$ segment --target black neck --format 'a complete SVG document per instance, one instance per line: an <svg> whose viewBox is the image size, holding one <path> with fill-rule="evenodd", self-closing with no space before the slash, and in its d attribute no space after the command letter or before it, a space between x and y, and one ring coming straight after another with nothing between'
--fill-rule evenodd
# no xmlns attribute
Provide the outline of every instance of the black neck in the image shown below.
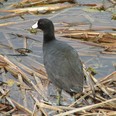
<svg viewBox="0 0 116 116"><path fill-rule="evenodd" d="M48 32L44 32L44 43L47 43L53 40L55 40L54 32L50 32L46 31Z"/></svg>

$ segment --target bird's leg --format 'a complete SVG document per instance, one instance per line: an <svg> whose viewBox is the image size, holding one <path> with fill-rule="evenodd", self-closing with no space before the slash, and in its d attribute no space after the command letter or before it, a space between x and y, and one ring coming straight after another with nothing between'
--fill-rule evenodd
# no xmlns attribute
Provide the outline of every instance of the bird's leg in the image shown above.
<svg viewBox="0 0 116 116"><path fill-rule="evenodd" d="M73 92L73 97L74 103L76 101L76 97L74 93Z"/></svg>
<svg viewBox="0 0 116 116"><path fill-rule="evenodd" d="M74 105L75 107L79 107L78 103L77 102L80 97L82 94L83 93L76 93L78 94L73 93L73 97L72 95L74 101Z"/></svg>
<svg viewBox="0 0 116 116"><path fill-rule="evenodd" d="M58 88L57 89L57 104L58 106L61 105L60 103L62 90Z"/></svg>

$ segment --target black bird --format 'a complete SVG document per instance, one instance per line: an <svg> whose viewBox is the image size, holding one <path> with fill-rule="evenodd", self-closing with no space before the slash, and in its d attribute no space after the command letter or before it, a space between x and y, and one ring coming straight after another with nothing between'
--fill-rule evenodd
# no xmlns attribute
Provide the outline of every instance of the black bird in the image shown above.
<svg viewBox="0 0 116 116"><path fill-rule="evenodd" d="M32 26L32 28L37 28L42 30L43 32L43 55L44 65L49 78L53 84L59 88L58 91L59 92L58 105L60 104L61 91L62 89L71 94L76 93L82 93L83 89L83 87L84 75L81 61L79 58L77 51L72 47L66 43L62 41L60 41L55 38L54 31L54 26L51 20L43 18L44 19L40 19L37 23Z"/></svg>

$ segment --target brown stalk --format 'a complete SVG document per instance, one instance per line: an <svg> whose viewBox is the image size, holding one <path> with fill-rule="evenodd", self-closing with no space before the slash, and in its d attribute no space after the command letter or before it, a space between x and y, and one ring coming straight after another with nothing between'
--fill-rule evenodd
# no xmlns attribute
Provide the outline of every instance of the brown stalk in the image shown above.
<svg viewBox="0 0 116 116"><path fill-rule="evenodd" d="M14 13L4 16L0 16L0 19L4 19L11 18L18 16L21 16L28 13L27 11L25 11L18 13ZM15 21L14 24L16 24ZM9 23L12 24L14 23ZM8 24L7 23L7 25L8 25ZM3 25L2 24L2 26L3 26Z"/></svg>
<svg viewBox="0 0 116 116"><path fill-rule="evenodd" d="M31 111L23 106L19 104L19 103L12 99L11 99L14 104L15 104L16 108L30 115L32 115L32 111Z"/></svg>
<svg viewBox="0 0 116 116"><path fill-rule="evenodd" d="M54 106L48 105L38 101L36 97L35 99L34 95L33 98L36 102L37 105L41 108L43 108L53 110L58 111L62 111L62 109L61 109L56 106Z"/></svg>
<svg viewBox="0 0 116 116"><path fill-rule="evenodd" d="M0 10L0 12L9 12L14 13L9 15L3 16L1 16L0 19L12 18L13 17L17 16L21 16L28 13L37 13L38 14L39 13L40 14L44 12L44 13L47 12L55 11L60 10L71 7L75 6L71 4L67 4L69 5L54 5L39 7L28 8L24 8L9 10Z"/></svg>
<svg viewBox="0 0 116 116"><path fill-rule="evenodd" d="M21 67L27 72L31 75L35 75L34 74L42 79L47 79L47 77L46 76L41 74L42 73L37 73L39 72L35 71L28 67L18 62L16 63ZM44 72L42 69L41 70Z"/></svg>
<svg viewBox="0 0 116 116"><path fill-rule="evenodd" d="M101 107L107 104L108 106L108 103L113 102L115 102L116 100L116 98L112 98L112 99L104 101L100 103L95 104L83 107L72 110L62 113L61 113L57 115L53 115L56 116L64 116L69 115L76 112L80 112L84 110L89 110L94 108Z"/></svg>

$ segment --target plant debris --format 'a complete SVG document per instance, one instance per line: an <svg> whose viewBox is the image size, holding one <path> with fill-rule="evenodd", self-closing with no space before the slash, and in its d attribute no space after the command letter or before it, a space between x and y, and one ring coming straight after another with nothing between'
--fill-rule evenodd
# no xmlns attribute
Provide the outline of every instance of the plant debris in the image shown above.
<svg viewBox="0 0 116 116"><path fill-rule="evenodd" d="M107 115L112 114L116 115L116 102L116 90L115 92L116 86L116 72L114 72L111 74L99 80L95 79L91 74L86 68L84 65L84 71L87 79L89 77L93 84L92 85L96 94L94 96L90 85L87 81L88 84L84 86L84 92L80 95L77 97L76 101L72 103L67 106L56 106L52 104L50 104L50 101L47 103L43 101L40 101L32 92L29 94L28 95L34 100L34 104L32 105L35 107L35 111L33 108L33 111L28 109L24 106L20 104L16 101L9 97L8 96L7 94L11 91L7 84L3 85L1 85L0 89L1 95L0 95L2 102L0 105L1 109L1 112L7 114L10 112L12 114L18 113L17 112L17 110L21 112L26 115L29 114L31 114L36 111L39 113L44 113L42 114L48 115L52 110L56 115L57 116L62 116L69 115L75 113L78 115L90 115L97 114L99 111L101 115L104 113ZM40 76L42 78L44 77L39 75L41 75L43 74L31 69L33 72L33 73L32 77L36 79L37 79L38 83L37 85L33 85L29 78L27 80L25 77L26 81L30 84L25 83L24 79L23 81L22 79L24 78L24 74L23 70L24 70L26 71L28 69L24 66L22 71L21 69L20 69L11 62L5 57L1 55L0 58L0 68L3 69L3 68L7 70L9 72L14 75L15 79L16 77L17 79L15 83L21 88L21 92L23 90L30 91L32 87L31 86L36 89L38 88L37 92L38 91L42 91L40 90L46 91L45 86L49 86L49 84L45 85L45 82L46 78L44 78L44 84L43 84L38 80ZM47 96L44 96L44 99L47 99ZM40 93L41 94L44 94L40 92L38 92L41 97ZM5 90L4 86L8 86L7 87ZM23 101L25 102L29 102L28 99L27 101ZM57 112L58 111L61 113L57 114ZM36 87L38 86L42 87L40 88ZM4 101L5 98L8 101ZM36 78L36 76L39 76L39 77ZM9 102L9 105L6 104ZM19 77L21 77L21 80L20 79ZM79 106L81 107L76 107ZM16 67L16 71L15 69ZM20 83L20 87L19 85ZM4 87L4 91L3 89ZM39 106L39 110L38 108ZM102 109L102 113L101 111Z"/></svg>
<svg viewBox="0 0 116 116"><path fill-rule="evenodd" d="M76 27L76 24L72 23L74 24L63 23L61 24L65 26L61 28L63 29L60 29L56 30L56 33L60 34L60 36L68 38L77 39L79 39L83 41L87 41L85 42L88 43L92 45L93 44L88 42L92 42L97 44L94 46L99 46L104 48L104 51L112 52L116 52L116 34L114 33L110 33L94 32L91 31L95 30L102 30L102 28L97 29L99 28L94 29L90 28L92 29L83 30L79 30L74 28L75 25ZM105 29L104 27L103 29ZM70 28L67 28L68 27Z"/></svg>
<svg viewBox="0 0 116 116"><path fill-rule="evenodd" d="M116 14L113 14L112 16L112 20L116 20Z"/></svg>
<svg viewBox="0 0 116 116"><path fill-rule="evenodd" d="M45 1L41 0L39 1L37 0L23 0L20 2L12 5L9 7L19 8L24 7L22 8L26 7L30 7L44 5L51 4L62 3L67 2L71 3L75 3L75 0L43 0Z"/></svg>
<svg viewBox="0 0 116 116"><path fill-rule="evenodd" d="M26 14L32 14L37 15L41 14L50 13L54 11L61 10L67 8L69 8L75 6L75 4L57 4L55 5L48 5L44 6L46 5L37 7L31 7L21 8L15 9L5 10L1 9L0 12L4 12L11 13L13 14L9 14L4 16L0 16L0 19L12 18L13 17L20 16L22 18L23 15Z"/></svg>
<svg viewBox="0 0 116 116"><path fill-rule="evenodd" d="M28 49L24 48L18 48L14 50L23 55L25 55L27 53L31 53L32 51Z"/></svg>
<svg viewBox="0 0 116 116"><path fill-rule="evenodd" d="M83 68L85 75L85 82L84 89L83 93L75 95L76 100L74 102L72 99L67 93L63 91L61 102L62 106L56 106L56 94L53 93L57 90L48 79L44 66L37 60L41 60L42 55L40 51L42 46L39 40L36 39L38 31L31 29L26 29L30 27L25 28L24 25L29 25L31 21L35 21L32 16L32 19L26 19L25 15L36 15L44 17L46 15L50 15L49 18L52 18L59 15L57 14L52 15L49 13L53 13L59 10L65 9L68 11L67 9L73 7L90 6L90 9L94 9L98 11L106 11L107 9L104 3L100 4L92 3L86 3L80 4L75 2L75 0L22 0L18 3L14 3L4 8L3 4L5 0L1 0L0 3L1 7L0 12L5 15L0 15L0 19L2 23L0 25L0 32L4 35L3 39L1 35L0 48L0 77L0 115L9 115L40 116L74 116L72 115L81 116L116 116L116 71L115 71L108 75L99 79L97 79L93 76L99 73L91 67L86 67L85 63L83 63ZM55 25L56 29L55 31L58 36L66 37L64 39L79 39L83 43L92 46L102 47L104 49L98 53L107 54L116 54L116 39L115 26L97 26L93 27L91 20L88 18L89 23L83 22L77 22L69 23L62 20L58 24L60 24L60 28ZM24 20L12 20L17 16ZM115 0L108 0L114 5L115 5ZM67 13L65 17L70 19L68 16L74 16ZM80 29L77 27L82 26L87 26L90 25L88 28L83 27ZM115 12L112 16L112 20L115 20ZM104 30L112 30L112 32L104 32ZM37 52L39 55L34 54L34 52ZM15 41L18 44L14 45ZM113 65L116 67L114 61ZM1 20L5 18L7 20ZM36 47L39 49L36 51ZM57 12L60 14L62 12ZM7 19L11 17L12 19ZM65 10L63 12L65 14ZM15 54L18 53L18 55Z"/></svg>

